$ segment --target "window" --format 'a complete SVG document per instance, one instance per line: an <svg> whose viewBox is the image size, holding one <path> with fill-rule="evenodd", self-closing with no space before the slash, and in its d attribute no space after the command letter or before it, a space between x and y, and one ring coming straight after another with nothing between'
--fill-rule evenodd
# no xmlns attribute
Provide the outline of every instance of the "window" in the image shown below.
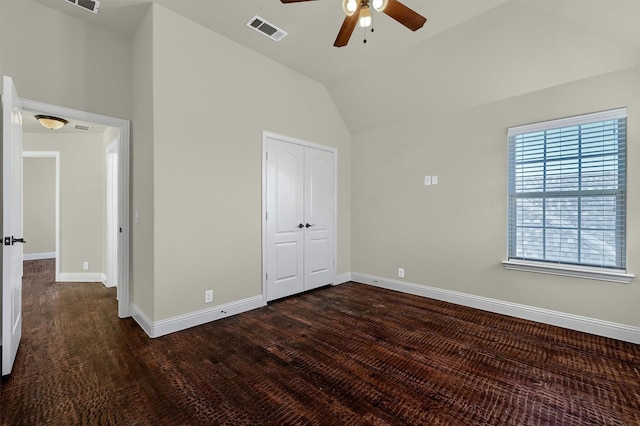
<svg viewBox="0 0 640 426"><path fill-rule="evenodd" d="M515 127L508 129L509 149L508 216L508 261L535 262L544 269L544 264L556 266L605 268L623 272L626 268L626 108L540 123Z"/></svg>

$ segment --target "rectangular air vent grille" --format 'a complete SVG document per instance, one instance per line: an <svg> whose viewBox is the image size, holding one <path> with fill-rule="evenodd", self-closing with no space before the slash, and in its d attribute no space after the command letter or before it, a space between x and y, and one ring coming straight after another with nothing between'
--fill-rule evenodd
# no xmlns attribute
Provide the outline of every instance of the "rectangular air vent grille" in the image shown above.
<svg viewBox="0 0 640 426"><path fill-rule="evenodd" d="M92 128L89 126L77 124L75 125L75 129L79 130L88 131Z"/></svg>
<svg viewBox="0 0 640 426"><path fill-rule="evenodd" d="M288 33L274 25L268 22L262 18L256 15L248 21L246 25L251 28L257 31L275 41L279 41L287 35Z"/></svg>
<svg viewBox="0 0 640 426"><path fill-rule="evenodd" d="M100 1L96 0L66 0L66 1L86 10L87 10L95 14L97 14L100 6Z"/></svg>

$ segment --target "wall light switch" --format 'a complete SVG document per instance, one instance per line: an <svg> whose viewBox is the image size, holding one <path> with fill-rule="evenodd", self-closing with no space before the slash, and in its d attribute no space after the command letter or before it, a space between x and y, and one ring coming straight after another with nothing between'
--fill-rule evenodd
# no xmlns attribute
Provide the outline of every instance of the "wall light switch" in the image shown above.
<svg viewBox="0 0 640 426"><path fill-rule="evenodd" d="M432 184L432 177L430 176L425 176L424 179L424 185L427 186Z"/></svg>
<svg viewBox="0 0 640 426"><path fill-rule="evenodd" d="M438 176L433 176L432 175L431 180L432 185L437 185L438 183Z"/></svg>

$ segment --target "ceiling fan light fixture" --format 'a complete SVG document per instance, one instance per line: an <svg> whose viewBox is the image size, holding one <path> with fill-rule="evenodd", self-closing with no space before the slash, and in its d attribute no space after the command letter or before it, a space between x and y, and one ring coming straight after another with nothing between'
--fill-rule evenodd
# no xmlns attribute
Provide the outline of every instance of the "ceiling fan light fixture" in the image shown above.
<svg viewBox="0 0 640 426"><path fill-rule="evenodd" d="M427 21L425 17L403 4L401 0L341 0L341 5L346 16L335 40L333 46L339 48L347 45L356 26L367 27L372 27L372 16L371 7L375 8L377 12L382 12L402 25L412 31L420 30ZM315 0L279 0L284 4L291 4L303 2L309 2ZM363 42L366 43L366 36Z"/></svg>
<svg viewBox="0 0 640 426"><path fill-rule="evenodd" d="M67 120L58 117L46 115L35 115L35 117L40 124L45 128L53 130L57 130L65 126L68 122Z"/></svg>
<svg viewBox="0 0 640 426"><path fill-rule="evenodd" d="M359 26L365 28L371 26L372 22L372 18L370 9L367 4L366 7L362 7L360 11L359 18Z"/></svg>
<svg viewBox="0 0 640 426"><path fill-rule="evenodd" d="M372 0L372 4L375 9L379 12L383 12L386 7L388 3L388 0Z"/></svg>
<svg viewBox="0 0 640 426"><path fill-rule="evenodd" d="M356 10L358 5L356 0L343 0L342 5L343 10L346 15L348 16L352 16Z"/></svg>

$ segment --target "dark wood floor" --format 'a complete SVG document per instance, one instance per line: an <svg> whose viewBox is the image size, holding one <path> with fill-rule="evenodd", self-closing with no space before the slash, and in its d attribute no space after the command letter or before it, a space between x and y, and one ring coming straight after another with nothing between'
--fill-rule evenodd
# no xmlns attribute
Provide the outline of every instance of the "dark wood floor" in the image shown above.
<svg viewBox="0 0 640 426"><path fill-rule="evenodd" d="M2 379L1 412L3 425L77 424L152 425L265 425L269 424L358 425L640 425L640 346L353 283L325 289L272 303L267 307L156 339L149 339L131 319L117 319L115 291L98 284L54 283L52 261L32 261L25 264L23 338L12 376Z"/></svg>

